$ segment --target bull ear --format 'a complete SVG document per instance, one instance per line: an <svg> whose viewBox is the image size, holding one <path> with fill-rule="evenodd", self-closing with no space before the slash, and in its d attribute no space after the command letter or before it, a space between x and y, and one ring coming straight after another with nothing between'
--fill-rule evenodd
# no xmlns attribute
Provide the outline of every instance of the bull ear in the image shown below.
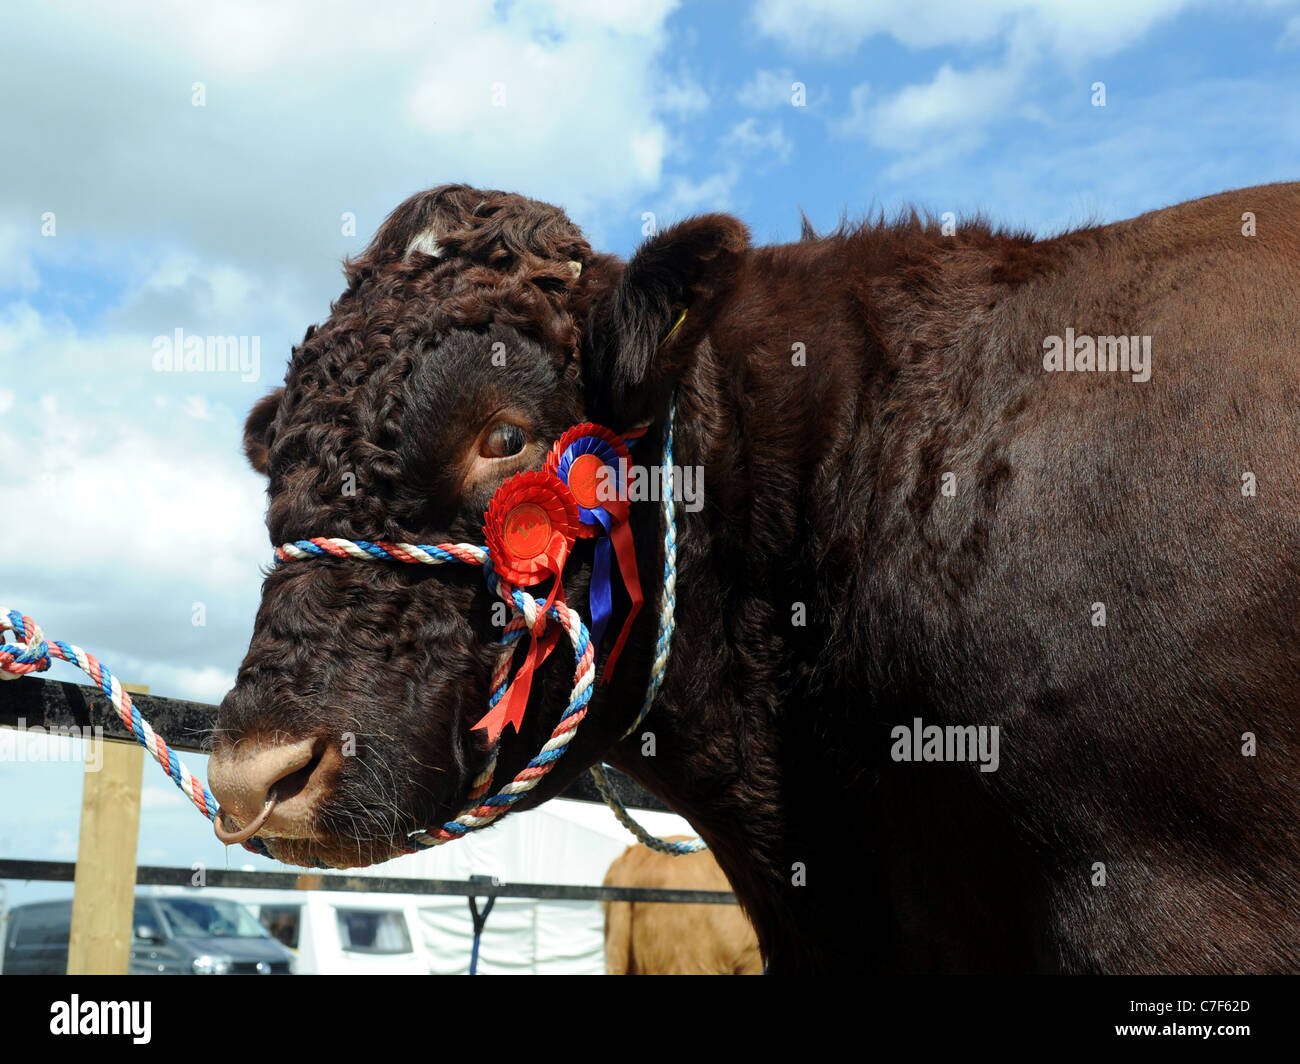
<svg viewBox="0 0 1300 1064"><path fill-rule="evenodd" d="M750 239L747 228L734 217L712 213L679 223L646 242L629 262L607 295L595 303L589 318L586 348L582 362L589 417L623 430L654 416L689 365L713 309L732 287ZM684 310L688 317L675 329Z"/></svg>
<svg viewBox="0 0 1300 1064"><path fill-rule="evenodd" d="M269 431L285 389L280 387L262 398L255 404L250 413L245 426L243 443L245 455L255 471L266 475L269 444Z"/></svg>

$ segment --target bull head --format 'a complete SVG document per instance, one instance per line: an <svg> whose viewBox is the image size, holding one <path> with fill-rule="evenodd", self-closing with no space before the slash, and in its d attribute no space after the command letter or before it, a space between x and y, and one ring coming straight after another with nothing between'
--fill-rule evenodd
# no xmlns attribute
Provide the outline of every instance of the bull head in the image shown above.
<svg viewBox="0 0 1300 1064"><path fill-rule="evenodd" d="M710 309L725 298L749 241L742 223L718 214L693 219L650 239L628 264L595 252L561 210L515 195L448 185L410 198L387 219L363 255L345 264L347 287L323 325L311 327L293 354L284 386L256 403L246 425L244 447L252 466L268 476L268 527L272 545L318 536L419 543L482 542L483 514L497 488L513 474L541 467L552 444L571 425L594 419L619 432L648 421L661 424L674 387L689 388L693 353L706 338ZM273 568L266 579L251 646L220 709L209 773L212 791L231 821L249 824L273 792L276 806L258 832L272 855L285 862L346 867L378 862L407 851L406 836L454 817L487 755L487 738L471 726L484 715L499 648L501 615L475 568L368 564L335 560ZM648 503L633 506L632 520L649 586L615 683L597 690L581 733L557 770L519 808L543 802L607 753L639 709L656 621L657 509ZM563 709L571 671L558 653L539 671L521 733L503 736L497 779L508 779L536 753ZM592 555L580 544L563 574L567 601L585 605ZM682 306L692 308L690 324L661 346ZM653 460L659 433L651 428L640 461Z"/></svg>

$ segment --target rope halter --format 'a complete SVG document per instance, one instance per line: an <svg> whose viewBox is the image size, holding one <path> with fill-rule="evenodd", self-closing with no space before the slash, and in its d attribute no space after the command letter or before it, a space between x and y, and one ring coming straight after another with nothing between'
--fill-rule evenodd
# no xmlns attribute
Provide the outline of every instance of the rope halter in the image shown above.
<svg viewBox="0 0 1300 1064"><path fill-rule="evenodd" d="M600 426L587 423L569 429L552 449L545 469L511 476L496 492L485 515L485 548L469 544L422 545L326 538L295 541L276 548L277 561L286 562L334 557L358 560L433 565L456 563L481 565L489 590L512 606L515 613L500 641L507 648L526 635L532 640L527 656L513 680L509 676L512 655L502 654L493 677L488 713L473 727L487 729L491 746L485 766L473 782L459 816L434 830L413 832L406 840L414 850L440 845L493 823L536 786L568 748L587 712L594 680L596 643L579 616L563 600L562 571L575 538L607 535L607 542L598 540L592 583L593 615L602 629L609 616L601 574L601 547L617 556L633 607L606 665L604 681L609 679L617 653L624 644L642 598L631 549L628 508L606 492L594 492L589 479L600 473L625 489L627 443L639 438L644 428L621 438ZM499 736L507 724L520 729L534 671L549 654L555 639L547 633L548 618L556 620L572 642L575 658L574 681L566 709L540 752L507 784L489 798L500 748ZM648 689L637 717L620 738L626 738L644 719L663 682L675 623L676 527L673 474L674 403L669 408L664 434L662 503L665 527L665 572L655 652ZM664 853L683 854L707 848L702 840L670 843L648 834L632 819L599 764L590 769L597 788L618 817L644 843ZM549 597L541 603L518 585L530 585L554 579ZM259 840L253 839L243 845L260 853ZM591 455L612 473L592 468Z"/></svg>
<svg viewBox="0 0 1300 1064"><path fill-rule="evenodd" d="M608 680L641 602L626 512L612 499L592 491L593 455L613 470L616 485L625 488L627 448L645 429L620 437L589 423L569 430L553 448L545 470L515 475L500 487L485 517L486 548L470 544L423 545L317 538L284 544L275 551L279 563L333 557L365 561L435 565L456 563L482 566L488 589L512 607L513 615L499 642L508 651L525 635L530 641L528 656L513 680L509 678L512 654L503 652L493 675L487 714L473 727L487 729L491 745L486 765L474 780L458 817L433 830L410 833L404 853L443 844L494 823L537 785L569 747L586 713L594 685L596 645L610 615L611 554L616 559L633 606L604 670ZM47 639L39 625L17 611L0 608L0 635L11 631L14 642L0 642L0 680L48 670L54 657L75 664L101 688L128 729L204 816L216 825L219 839L234 841L245 832L222 834L219 805L204 783L185 766L139 712L119 681L97 658L77 646ZM568 704L540 752L507 784L489 797L497 763L501 733L508 724L520 729L533 673L549 654L557 636L549 622L556 622L572 644L576 664ZM648 689L636 718L621 738L626 738L642 723L662 685L675 625L676 529L673 475L674 404L669 407L663 446L664 577L659 606L659 623ZM578 613L563 602L562 570L575 538L598 538L592 581L594 640ZM596 786L622 823L643 843L663 853L686 854L707 848L702 840L670 842L653 837L631 818L599 763L590 769ZM551 594L542 602L521 588L553 578ZM265 841L255 836L241 842L248 850L269 856Z"/></svg>

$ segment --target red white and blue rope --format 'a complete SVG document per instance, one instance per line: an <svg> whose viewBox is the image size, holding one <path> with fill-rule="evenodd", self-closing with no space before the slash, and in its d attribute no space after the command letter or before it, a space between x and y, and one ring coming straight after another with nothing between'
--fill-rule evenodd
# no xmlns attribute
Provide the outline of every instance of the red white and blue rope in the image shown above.
<svg viewBox="0 0 1300 1064"><path fill-rule="evenodd" d="M435 831L413 833L408 839L417 849L437 846L490 824L535 787L565 751L586 712L594 676L594 650L585 627L575 613L558 601L549 612L561 623L573 643L577 662L574 685L568 706L544 748L500 793L482 801L493 779L500 744L494 744L485 767L474 782L460 816ZM499 580L491 566L487 550L471 545L418 545L316 538L283 545L275 553L281 562L331 556L371 561L393 561L434 565L455 562L483 565L490 589L512 605L519 615L508 624L502 643L513 642L525 628L541 636L536 619L537 599ZM665 428L662 493L665 521L665 560L655 652L648 687L637 717L621 737L626 738L643 722L663 683L675 625L675 591L677 552L673 452L676 403L670 405ZM682 842L659 839L635 821L615 791L599 763L589 770L597 789L621 823L646 846L669 855L682 855L708 849L702 838ZM510 655L505 654L494 678L489 709L499 701L506 689Z"/></svg>
<svg viewBox="0 0 1300 1064"><path fill-rule="evenodd" d="M541 751L504 788L486 800L481 797L491 787L500 743L494 744L485 767L476 779L459 816L433 831L418 831L407 838L416 849L440 845L486 826L504 814L535 787L567 749L586 713L595 677L595 653L588 632L579 615L558 600L543 614L538 599L498 578L486 549L468 544L420 545L325 538L315 538L282 545L276 552L278 560L287 561L330 556L372 561L391 561L435 565L458 562L483 566L488 588L512 606L517 614L507 626L501 642L510 648L526 629L540 639L548 616L559 622L573 644L575 656L574 682L567 707ZM495 706L508 686L509 654L503 654L495 673L489 707Z"/></svg>
<svg viewBox="0 0 1300 1064"><path fill-rule="evenodd" d="M117 679L97 658L75 645L46 639L40 626L20 612L0 607L0 634L11 632L15 641L11 643L0 642L0 679L11 680L30 673L47 671L54 657L75 665L88 675L109 699L123 723L197 808L211 821L216 817L218 803L202 781L191 772L143 717Z"/></svg>

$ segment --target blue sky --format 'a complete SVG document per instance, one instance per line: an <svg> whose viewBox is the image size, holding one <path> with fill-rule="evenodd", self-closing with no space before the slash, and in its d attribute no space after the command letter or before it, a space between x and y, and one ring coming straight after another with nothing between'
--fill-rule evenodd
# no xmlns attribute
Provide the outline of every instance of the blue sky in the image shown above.
<svg viewBox="0 0 1300 1064"><path fill-rule="evenodd" d="M0 89L23 104L0 116L0 395L0 517L7 536L0 566L0 602L37 618L50 634L92 649L121 676L165 694L218 702L247 646L269 546L262 522L263 486L238 453L243 419L250 405L279 381L291 346L342 289L339 259L363 246L386 213L412 191L453 180L518 191L565 206L599 249L630 255L648 211L662 224L698 211L733 211L762 243L797 239L800 208L822 229L877 208L970 212L1046 235L1083 222L1114 220L1201 195L1300 176L1300 2L997 0L961 6L935 0L771 0L679 6L667 0L377 5L363 17L354 3L52 4L0 13ZM0 855L60 859L75 857L79 765L26 763L0 758ZM148 765L142 862L224 865L224 854ZM157 372L153 340L176 332L253 339L261 358L254 381L233 374ZM1105 107L1094 106L1094 82L1105 83Z"/></svg>

